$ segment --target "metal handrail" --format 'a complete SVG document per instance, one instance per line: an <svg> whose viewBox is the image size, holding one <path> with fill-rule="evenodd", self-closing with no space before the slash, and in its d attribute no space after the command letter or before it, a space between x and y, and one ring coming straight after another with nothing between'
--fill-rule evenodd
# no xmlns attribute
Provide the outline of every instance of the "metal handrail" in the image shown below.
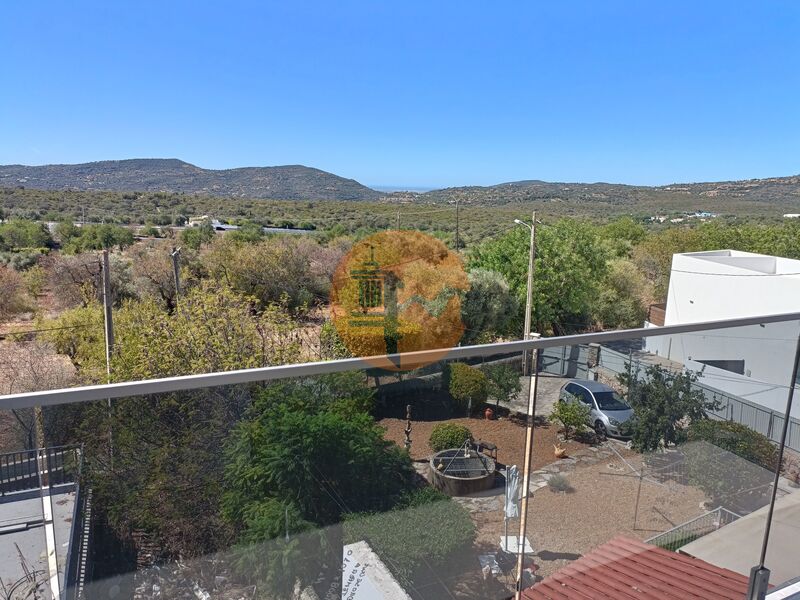
<svg viewBox="0 0 800 600"><path fill-rule="evenodd" d="M145 380L4 395L0 396L0 409L16 409L101 400L230 385L269 381L288 378L314 376L373 368L376 360L385 361L387 356L376 356L283 365ZM421 364L438 361L521 352L528 350L658 336L794 321L800 321L800 313L795 312L688 324L609 331L442 349L428 350L391 355L388 360L396 360L402 357L407 364Z"/></svg>

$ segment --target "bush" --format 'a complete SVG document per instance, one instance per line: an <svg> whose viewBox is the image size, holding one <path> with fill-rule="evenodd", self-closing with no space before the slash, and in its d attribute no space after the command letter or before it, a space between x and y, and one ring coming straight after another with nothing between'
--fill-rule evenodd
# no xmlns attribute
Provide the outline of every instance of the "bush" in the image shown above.
<svg viewBox="0 0 800 600"><path fill-rule="evenodd" d="M0 265L0 323L17 313L22 312L27 309L27 303L24 291L25 287L25 283L21 275L15 271Z"/></svg>
<svg viewBox="0 0 800 600"><path fill-rule="evenodd" d="M519 370L508 364L500 364L491 366L486 369L488 394L494 401L497 410L501 401L510 403L512 399L521 389L520 374Z"/></svg>
<svg viewBox="0 0 800 600"><path fill-rule="evenodd" d="M568 480L564 475L556 473L552 475L547 481L547 485L552 491L565 492L570 492L574 491Z"/></svg>
<svg viewBox="0 0 800 600"><path fill-rule="evenodd" d="M447 388L451 397L458 405L466 410L467 414L471 414L473 408L486 401L488 394L487 376L481 371L464 363L455 362L449 365L446 371Z"/></svg>
<svg viewBox="0 0 800 600"><path fill-rule="evenodd" d="M435 453L446 449L457 448L461 447L467 439L472 440L473 438L471 432L467 427L453 423L441 423L434 427L430 436L429 444Z"/></svg>
<svg viewBox="0 0 800 600"><path fill-rule="evenodd" d="M586 428L590 415L590 407L577 400L566 402L558 401L549 417L550 421L560 423L564 431L565 438L569 439Z"/></svg>
<svg viewBox="0 0 800 600"><path fill-rule="evenodd" d="M763 435L739 423L704 419L693 422L688 431L688 442L678 447L684 461L689 484L696 486L707 494L709 507L723 506L736 512L744 513L753 511L768 503L770 489L777 463L777 448Z"/></svg>
<svg viewBox="0 0 800 600"><path fill-rule="evenodd" d="M470 552L475 536L475 527L466 509L444 495L428 487L409 494L395 509L381 514L363 515L351 515L345 522L345 543L367 540L378 556L382 558L392 572L402 581L407 581L419 567L428 564L435 568L451 562L459 551Z"/></svg>
<svg viewBox="0 0 800 600"><path fill-rule="evenodd" d="M729 421L720 421L709 419L703 419L692 423L688 432L688 441L705 441L769 470L774 472L778 458L778 448L764 435L740 423Z"/></svg>

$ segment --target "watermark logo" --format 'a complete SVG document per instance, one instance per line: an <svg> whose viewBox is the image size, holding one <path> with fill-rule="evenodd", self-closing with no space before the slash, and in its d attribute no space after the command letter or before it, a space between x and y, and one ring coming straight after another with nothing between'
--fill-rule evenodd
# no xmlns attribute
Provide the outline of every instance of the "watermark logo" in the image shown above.
<svg viewBox="0 0 800 600"><path fill-rule="evenodd" d="M338 335L354 356L375 357L371 361L375 366L389 370L402 371L423 366L419 361L403 363L403 359L390 359L387 355L425 350L442 349L441 356L458 343L464 331L461 315L461 300L469 285L460 257L449 250L440 240L416 231L386 231L368 237L358 242L340 262L333 277L331 316ZM441 357L435 356L425 363L435 362Z"/></svg>

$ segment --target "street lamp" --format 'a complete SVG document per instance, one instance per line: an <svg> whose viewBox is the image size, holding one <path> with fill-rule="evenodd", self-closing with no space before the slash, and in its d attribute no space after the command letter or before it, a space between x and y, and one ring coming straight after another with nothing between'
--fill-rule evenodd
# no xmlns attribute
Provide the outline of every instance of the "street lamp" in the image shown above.
<svg viewBox="0 0 800 600"><path fill-rule="evenodd" d="M529 259L527 279L527 291L524 326L523 340L529 339L531 330L532 310L532 299L533 277L535 253L535 236L536 214L534 210L532 217L532 224L530 225L519 219L515 219L513 223L527 227L530 231ZM523 375L529 375L529 353L526 349L523 356Z"/></svg>

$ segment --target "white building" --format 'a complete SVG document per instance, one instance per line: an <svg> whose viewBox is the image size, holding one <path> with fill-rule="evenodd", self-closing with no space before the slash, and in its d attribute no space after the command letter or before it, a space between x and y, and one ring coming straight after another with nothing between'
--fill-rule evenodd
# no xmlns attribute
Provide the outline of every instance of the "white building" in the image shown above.
<svg viewBox="0 0 800 600"><path fill-rule="evenodd" d="M674 254L663 325L672 325L783 313L800 312L800 261L732 250ZM784 412L800 326L798 322L786 322L696 333L647 338L645 349L685 365L688 369L697 372L702 383L778 412ZM800 402L795 402L791 415L800 419Z"/></svg>

